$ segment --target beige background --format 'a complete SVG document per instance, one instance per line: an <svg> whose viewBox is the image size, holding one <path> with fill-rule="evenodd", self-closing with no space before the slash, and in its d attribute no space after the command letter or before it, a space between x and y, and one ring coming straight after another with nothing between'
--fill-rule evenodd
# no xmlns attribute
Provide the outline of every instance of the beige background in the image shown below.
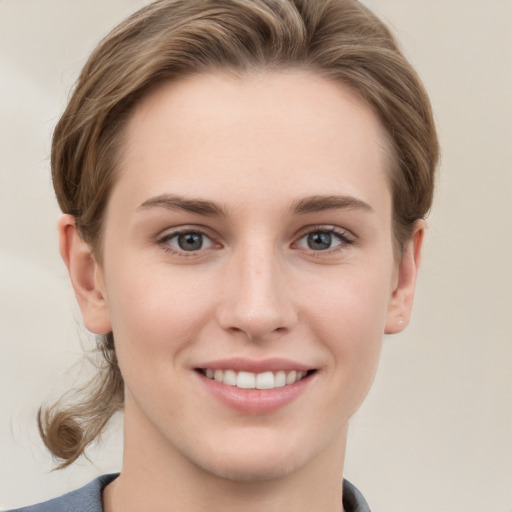
<svg viewBox="0 0 512 512"><path fill-rule="evenodd" d="M353 420L345 475L360 487L375 511L409 512L452 511L478 512L485 510L512 512L512 256L512 0L376 0L366 3L391 24L428 87L435 109L443 150L443 159L435 209L429 220L429 235L412 324L404 334L386 339L381 368L367 402ZM66 471L51 473L51 461L39 440L33 419L41 401L65 388L77 373L68 369L81 357L79 317L57 250L55 224L58 214L48 174L49 137L78 71L100 36L144 1L140 0L0 0L0 509L44 500L82 484L99 474L119 469L121 434L118 421L101 447Z"/></svg>

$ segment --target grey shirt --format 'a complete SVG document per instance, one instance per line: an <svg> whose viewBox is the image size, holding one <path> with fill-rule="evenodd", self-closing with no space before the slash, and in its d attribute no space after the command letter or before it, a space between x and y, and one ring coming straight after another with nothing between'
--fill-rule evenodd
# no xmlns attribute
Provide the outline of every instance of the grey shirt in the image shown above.
<svg viewBox="0 0 512 512"><path fill-rule="evenodd" d="M62 496L39 504L13 510L7 512L103 512L102 503L102 492L105 487L119 475L117 474L104 475L99 477L80 489L73 491ZM344 479L343 488L343 504L346 512L370 512L368 505L362 495L354 485Z"/></svg>

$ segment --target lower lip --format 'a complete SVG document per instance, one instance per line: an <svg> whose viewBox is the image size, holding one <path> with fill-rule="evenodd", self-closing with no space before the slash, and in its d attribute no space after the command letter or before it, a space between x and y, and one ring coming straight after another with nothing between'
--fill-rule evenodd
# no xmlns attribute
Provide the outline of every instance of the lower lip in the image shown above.
<svg viewBox="0 0 512 512"><path fill-rule="evenodd" d="M244 389L227 385L196 372L201 381L216 398L225 405L244 414L259 415L273 412L289 404L299 397L304 392L314 379L315 374L310 374L299 381L293 384L278 388L260 390L258 389Z"/></svg>

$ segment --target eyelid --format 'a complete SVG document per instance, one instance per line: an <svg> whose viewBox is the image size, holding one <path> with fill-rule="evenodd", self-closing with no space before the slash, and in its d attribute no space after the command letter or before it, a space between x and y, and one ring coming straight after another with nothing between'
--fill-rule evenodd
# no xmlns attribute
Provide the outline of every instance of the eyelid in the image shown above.
<svg viewBox="0 0 512 512"><path fill-rule="evenodd" d="M215 236L210 233L210 230L202 226L186 225L167 229L160 233L156 238L156 243L166 252L182 257L186 257L197 256L201 253L205 252L209 249L214 248L220 248L221 244ZM199 234L211 241L212 246L207 248L202 248L196 251L187 251L174 248L168 242L177 236L188 233L192 233Z"/></svg>
<svg viewBox="0 0 512 512"><path fill-rule="evenodd" d="M348 246L356 245L357 241L356 237L349 230L331 225L312 225L314 226L309 226L300 231L293 244L295 245L306 236L307 236L313 233L322 232L332 234L336 236L340 239L341 243L330 249L315 251L311 249L299 248L308 252L316 257L328 256L328 255L346 250Z"/></svg>
<svg viewBox="0 0 512 512"><path fill-rule="evenodd" d="M209 251L211 249L220 249L224 245L219 241L219 237L213 234L210 229L204 226L192 225L185 225L164 230L156 237L156 243L166 252L182 257L198 256ZM303 228L295 238L292 247L297 245L301 239L310 234L318 232L330 233L336 236L340 239L341 243L330 249L317 251L310 249L298 248L316 257L322 257L327 256L344 251L350 246L357 245L357 237L350 231L346 229L331 225L313 225ZM166 242L175 237L187 233L197 233L211 240L212 246L207 248L202 248L196 251L187 251L175 249Z"/></svg>

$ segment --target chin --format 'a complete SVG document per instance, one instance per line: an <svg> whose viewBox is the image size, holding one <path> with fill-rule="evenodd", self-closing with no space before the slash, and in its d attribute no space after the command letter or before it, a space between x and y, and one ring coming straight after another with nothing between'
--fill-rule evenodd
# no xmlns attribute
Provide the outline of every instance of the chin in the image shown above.
<svg viewBox="0 0 512 512"><path fill-rule="evenodd" d="M210 460L200 467L202 470L218 478L232 482L245 483L253 483L275 481L285 478L297 470L301 465L294 461L276 460L275 454L271 457L259 458L262 460L251 460L247 458L241 461L238 453L237 460L224 460L214 461Z"/></svg>
<svg viewBox="0 0 512 512"><path fill-rule="evenodd" d="M291 442L290 436L286 439L272 436L266 438L247 435L244 439L233 439L222 448L218 443L213 449L202 452L200 457L196 458L195 463L204 471L219 478L234 482L254 483L279 480L285 478L307 464L308 460L314 457L308 457L308 451L304 449L304 443ZM203 456L208 453L208 457Z"/></svg>

